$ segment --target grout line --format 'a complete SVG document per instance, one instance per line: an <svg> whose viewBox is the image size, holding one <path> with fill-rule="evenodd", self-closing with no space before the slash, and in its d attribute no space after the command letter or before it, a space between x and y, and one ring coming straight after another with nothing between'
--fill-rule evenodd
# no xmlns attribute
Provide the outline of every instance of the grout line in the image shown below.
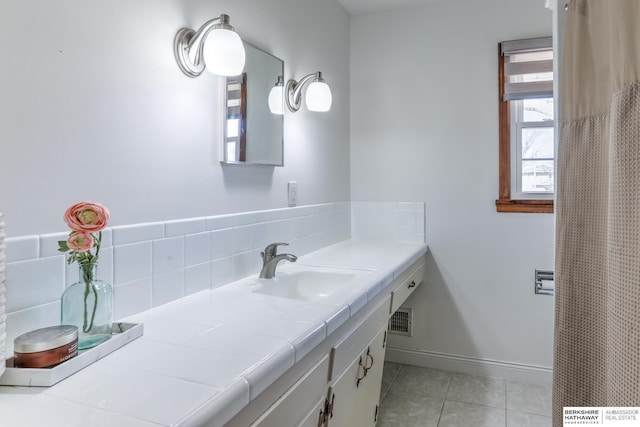
<svg viewBox="0 0 640 427"><path fill-rule="evenodd" d="M441 408L437 423L437 426L439 426L441 421L444 409L444 405L447 400L447 396L451 385L452 377L453 376L451 372L449 372L449 376L448 383L446 389L445 396L442 402L441 407Z"/></svg>
<svg viewBox="0 0 640 427"><path fill-rule="evenodd" d="M400 365L399 369L398 370L391 380L388 387L384 394L384 397L381 399L380 404L382 404L382 402L386 397L391 389L394 383L402 370L404 366L405 365Z"/></svg>
<svg viewBox="0 0 640 427"><path fill-rule="evenodd" d="M400 365L399 369L393 377L388 388L389 390L399 375L400 373L403 369L404 365Z"/></svg>
<svg viewBox="0 0 640 427"><path fill-rule="evenodd" d="M508 384L507 386L508 381L505 379L504 378L505 396L505 400L504 404L505 408L505 426L508 427L508 408L507 404L508 398Z"/></svg>

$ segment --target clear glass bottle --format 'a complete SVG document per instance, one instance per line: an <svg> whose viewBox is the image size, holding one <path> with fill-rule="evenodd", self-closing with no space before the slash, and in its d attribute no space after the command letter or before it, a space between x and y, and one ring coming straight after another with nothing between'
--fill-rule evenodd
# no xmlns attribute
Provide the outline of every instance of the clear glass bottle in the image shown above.
<svg viewBox="0 0 640 427"><path fill-rule="evenodd" d="M79 350L91 348L109 339L111 335L113 316L113 290L110 284L97 279L97 263L79 264L79 281L67 288L64 292L61 299L61 324L66 325L74 325L78 327L78 346Z"/></svg>

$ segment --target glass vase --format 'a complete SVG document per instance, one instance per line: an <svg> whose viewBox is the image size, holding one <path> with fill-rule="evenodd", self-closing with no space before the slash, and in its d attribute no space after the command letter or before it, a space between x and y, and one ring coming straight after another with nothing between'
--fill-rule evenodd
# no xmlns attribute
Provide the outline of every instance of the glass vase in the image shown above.
<svg viewBox="0 0 640 427"><path fill-rule="evenodd" d="M67 288L64 292L61 299L61 323L67 325L74 325L78 327L78 346L79 350L91 348L107 340L111 337L113 317L113 290L110 284L97 279L97 263L79 264L79 281Z"/></svg>

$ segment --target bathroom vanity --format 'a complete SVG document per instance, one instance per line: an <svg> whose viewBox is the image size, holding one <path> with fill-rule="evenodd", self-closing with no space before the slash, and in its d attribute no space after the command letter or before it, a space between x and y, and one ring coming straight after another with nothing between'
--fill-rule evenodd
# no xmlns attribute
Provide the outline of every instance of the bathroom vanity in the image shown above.
<svg viewBox="0 0 640 427"><path fill-rule="evenodd" d="M427 245L419 243L378 242L346 240L299 257L296 263L284 263L279 266L273 279L259 279L257 274L214 289L206 290L129 317L124 321L145 324L143 336L52 387L0 387L0 412L6 425L37 426L123 426L127 427L176 426L373 426L376 422L389 317L422 282Z"/></svg>
<svg viewBox="0 0 640 427"><path fill-rule="evenodd" d="M227 424L236 427L245 426L277 427L290 426L335 426L356 427L374 426L377 420L378 409L387 336L387 326L389 317L424 280L424 261L422 256L406 268L397 269L395 279L381 284L380 290L372 288L369 301L347 321L325 339L308 355L285 374Z"/></svg>

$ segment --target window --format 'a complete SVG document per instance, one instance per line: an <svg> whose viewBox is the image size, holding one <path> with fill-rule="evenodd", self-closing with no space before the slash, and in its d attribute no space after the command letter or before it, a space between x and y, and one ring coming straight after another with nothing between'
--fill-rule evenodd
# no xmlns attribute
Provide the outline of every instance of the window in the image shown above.
<svg viewBox="0 0 640 427"><path fill-rule="evenodd" d="M246 73L235 77L228 77L226 80L227 94L226 92L227 117L225 127L225 158L227 162L242 162L246 161L246 130L247 110L246 93L247 95Z"/></svg>
<svg viewBox="0 0 640 427"><path fill-rule="evenodd" d="M553 51L550 37L511 41L499 43L499 197L496 203L497 212L553 212L553 201L555 166L553 80Z"/></svg>

